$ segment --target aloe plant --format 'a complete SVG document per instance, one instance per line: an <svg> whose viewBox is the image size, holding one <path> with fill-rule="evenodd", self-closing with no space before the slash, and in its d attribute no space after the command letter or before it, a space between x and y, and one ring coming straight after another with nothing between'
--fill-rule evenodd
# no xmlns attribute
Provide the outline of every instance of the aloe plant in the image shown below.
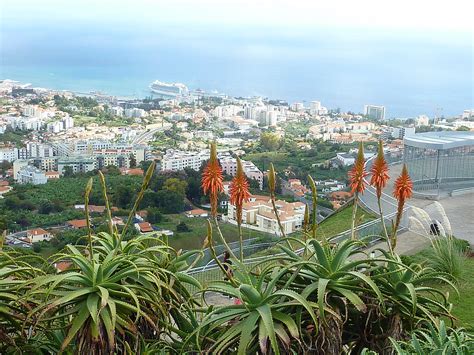
<svg viewBox="0 0 474 355"><path fill-rule="evenodd" d="M393 339L391 341L395 351L398 354L415 354L420 355L429 354L440 355L444 354L469 355L474 353L474 336L461 328L457 329L448 328L442 319L436 326L428 322L425 329L419 329L413 332L410 340L402 342L398 342Z"/></svg>
<svg viewBox="0 0 474 355"><path fill-rule="evenodd" d="M216 306L208 310L194 335L200 350L211 353L229 353L234 352L241 354L260 352L264 354L272 353L276 354L302 351L301 336L306 330L303 326L303 322L298 322L297 318L305 314L314 329L318 321L315 312L316 304L308 301L295 291L279 287L281 277L290 271L286 268L279 268L274 265L268 267L258 274L253 274L245 269L245 266L236 260L234 282L226 281L217 281L210 284L205 292L215 292L239 300L239 304L228 306Z"/></svg>

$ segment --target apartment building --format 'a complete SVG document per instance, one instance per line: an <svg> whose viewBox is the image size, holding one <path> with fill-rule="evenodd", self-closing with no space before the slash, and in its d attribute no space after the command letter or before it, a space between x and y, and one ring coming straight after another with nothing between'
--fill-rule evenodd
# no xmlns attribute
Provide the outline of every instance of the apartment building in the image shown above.
<svg viewBox="0 0 474 355"><path fill-rule="evenodd" d="M194 170L199 170L203 162L208 161L210 152L207 150L199 152L172 150L171 149L166 151L166 153L163 157L161 163L161 171L178 171L182 170L186 168L190 168Z"/></svg>
<svg viewBox="0 0 474 355"><path fill-rule="evenodd" d="M69 157L59 158L57 164L58 171L61 176L64 175L64 171L67 166L71 167L73 173L86 173L92 171L96 168L96 160L92 158L88 157L77 156L75 157Z"/></svg>
<svg viewBox="0 0 474 355"><path fill-rule="evenodd" d="M245 227L281 236L282 235L279 227L277 218L274 212L272 204L268 196L257 196L253 195L248 202L243 204L242 215L242 225ZM304 218L305 204L301 202L295 202L291 203L281 200L277 200L276 203L277 212L285 234L290 234L302 228ZM228 207L227 220L232 223L236 224L236 207L229 202Z"/></svg>
<svg viewBox="0 0 474 355"><path fill-rule="evenodd" d="M42 170L40 170L33 166L28 165L23 167L17 172L16 179L19 184L31 184L35 185L44 184L47 182L47 178L45 174Z"/></svg>
<svg viewBox="0 0 474 355"><path fill-rule="evenodd" d="M259 183L259 188L262 189L263 187L263 173L256 167L254 163L250 161L246 161L242 160L242 167L247 178L253 180L257 180ZM219 157L219 161L224 172L228 175L235 176L237 172L237 159L230 156L225 156L223 157Z"/></svg>

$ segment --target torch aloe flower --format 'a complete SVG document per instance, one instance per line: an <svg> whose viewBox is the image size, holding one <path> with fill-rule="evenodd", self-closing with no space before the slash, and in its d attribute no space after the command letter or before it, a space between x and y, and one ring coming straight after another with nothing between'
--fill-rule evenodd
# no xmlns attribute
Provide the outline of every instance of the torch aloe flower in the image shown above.
<svg viewBox="0 0 474 355"><path fill-rule="evenodd" d="M408 173L407 168L405 163L399 177L396 179L393 194L393 196L397 199L398 203L396 219L392 232L391 243L392 248L395 248L396 244L397 229L398 229L406 200L412 197L413 191L413 183Z"/></svg>
<svg viewBox="0 0 474 355"><path fill-rule="evenodd" d="M238 225L239 232L240 248L240 258L243 262L243 239L241 227L242 219L242 213L243 203L248 201L250 196L249 187L249 183L245 174L243 170L241 162L239 158L237 158L237 171L235 176L232 180L230 187L230 203L235 206L236 210L236 217Z"/></svg>
<svg viewBox="0 0 474 355"><path fill-rule="evenodd" d="M352 234L351 238L355 240L356 217L358 201L358 197L359 193L363 194L367 183L366 184L365 178L368 174L365 169L364 151L362 141L359 144L358 154L354 166L349 173L349 177L351 189L352 193L355 193L354 200L353 212L352 221Z"/></svg>
<svg viewBox="0 0 474 355"><path fill-rule="evenodd" d="M384 233L388 240L388 234L386 228L382 210L381 199L382 191L385 187L389 179L388 169L388 165L385 159L383 149L382 141L379 141L378 149L378 153L376 158L372 166L371 171L371 178L370 183L376 190L377 199L379 211Z"/></svg>
<svg viewBox="0 0 474 355"><path fill-rule="evenodd" d="M209 194L211 206L211 213L215 218L217 214L218 194L223 191L223 180L222 169L218 161L217 157L217 153L216 142L211 143L211 148L210 159L202 174L202 186L204 194Z"/></svg>

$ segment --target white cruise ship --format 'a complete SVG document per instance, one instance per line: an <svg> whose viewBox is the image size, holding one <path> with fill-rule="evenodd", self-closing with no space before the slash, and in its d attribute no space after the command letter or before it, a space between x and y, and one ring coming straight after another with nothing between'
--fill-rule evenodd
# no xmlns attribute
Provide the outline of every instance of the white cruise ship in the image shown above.
<svg viewBox="0 0 474 355"><path fill-rule="evenodd" d="M166 83L157 80L150 84L150 88L152 92L164 98L174 98L180 96L186 96L189 91L186 85L179 83Z"/></svg>

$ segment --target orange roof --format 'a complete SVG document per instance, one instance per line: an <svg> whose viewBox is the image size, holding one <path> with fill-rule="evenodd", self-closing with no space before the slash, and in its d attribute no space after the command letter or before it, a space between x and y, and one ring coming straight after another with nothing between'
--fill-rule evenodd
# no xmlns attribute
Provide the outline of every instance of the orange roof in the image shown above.
<svg viewBox="0 0 474 355"><path fill-rule="evenodd" d="M88 227L87 226L87 220L85 219L78 219L74 220L71 220L67 222L67 224L73 227L79 229Z"/></svg>
<svg viewBox="0 0 474 355"><path fill-rule="evenodd" d="M129 169L120 169L122 175L129 175L142 176L144 175L144 171L142 169L138 168L131 168Z"/></svg>
<svg viewBox="0 0 474 355"><path fill-rule="evenodd" d="M0 193L5 192L7 192L11 190L12 189L8 186L0 186Z"/></svg>
<svg viewBox="0 0 474 355"><path fill-rule="evenodd" d="M45 230L41 228L36 228L27 231L27 235L34 235L32 236L38 235L42 235L47 234L49 233Z"/></svg>
<svg viewBox="0 0 474 355"><path fill-rule="evenodd" d="M44 173L46 174L44 175L49 176L59 176L59 172L55 171L48 171Z"/></svg>
<svg viewBox="0 0 474 355"><path fill-rule="evenodd" d="M0 186L8 186L9 184L10 183L6 180L0 180Z"/></svg>
<svg viewBox="0 0 474 355"><path fill-rule="evenodd" d="M140 222L142 223L138 223L139 228L142 233L148 232L152 232L153 230L152 225L148 222Z"/></svg>

